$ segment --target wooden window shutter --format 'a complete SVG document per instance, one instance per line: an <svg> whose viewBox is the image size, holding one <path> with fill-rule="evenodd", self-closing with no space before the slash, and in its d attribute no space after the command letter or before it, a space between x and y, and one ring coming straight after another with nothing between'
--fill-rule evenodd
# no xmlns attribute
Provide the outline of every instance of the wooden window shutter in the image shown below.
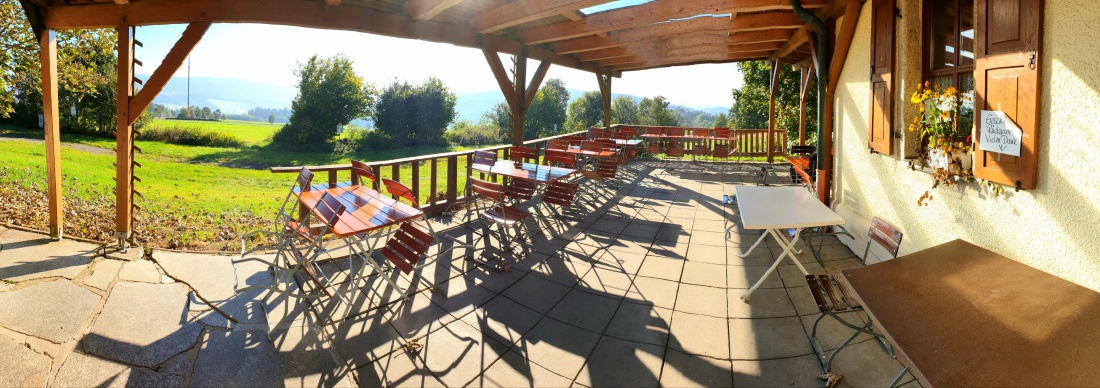
<svg viewBox="0 0 1100 388"><path fill-rule="evenodd" d="M894 96L893 79L895 56L895 0L872 0L872 37L870 76L870 107L869 132L868 136L869 148L873 151L889 155L893 154L893 104Z"/></svg>
<svg viewBox="0 0 1100 388"><path fill-rule="evenodd" d="M1037 185L1040 94L1040 66L1041 23L1043 15L1043 0L977 0L975 4L976 15L975 76L975 136L974 171L975 177L1026 189L1034 189ZM1021 153L1019 157L978 150L982 123L980 119L980 110L1001 110L1022 129Z"/></svg>

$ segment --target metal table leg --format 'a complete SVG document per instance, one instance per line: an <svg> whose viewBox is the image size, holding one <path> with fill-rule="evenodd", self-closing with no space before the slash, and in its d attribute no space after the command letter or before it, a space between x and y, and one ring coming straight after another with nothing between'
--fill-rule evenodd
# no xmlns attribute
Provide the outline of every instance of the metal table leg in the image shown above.
<svg viewBox="0 0 1100 388"><path fill-rule="evenodd" d="M799 235L797 232L793 241L788 243L782 238L777 230L773 229L768 229L766 235L770 235L783 247L784 251L775 261L771 266L751 288L740 297L745 303L749 303L752 292L759 288L769 275L776 271L777 268L784 258L789 256L803 273L805 275L809 275L792 251L791 245L798 241ZM749 252L764 239L764 234L750 250ZM745 257L740 255L740 257Z"/></svg>

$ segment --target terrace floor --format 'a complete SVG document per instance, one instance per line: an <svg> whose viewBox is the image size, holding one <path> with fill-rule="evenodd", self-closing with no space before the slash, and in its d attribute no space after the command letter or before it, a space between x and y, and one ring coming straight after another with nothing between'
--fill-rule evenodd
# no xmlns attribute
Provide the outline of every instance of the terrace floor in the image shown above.
<svg viewBox="0 0 1100 388"><path fill-rule="evenodd" d="M262 263L230 264L232 257L156 251L150 259L108 253L96 245L72 241L50 242L39 234L0 227L0 362L0 380L27 386L149 385L166 386L667 386L822 386L821 369L808 337L818 311L796 266L786 263L756 291L749 305L738 297L767 269L781 249L771 243L743 260L734 255L756 240L760 232L740 229L736 206L722 205L721 194L732 194L734 185L759 183L759 175L726 163L637 162L623 172L621 189L593 192L598 199L576 211L573 222L544 217L530 226L538 231L524 257L503 267L492 255L467 260L462 249L445 255L412 276L374 274L355 283L359 291L349 305L331 300L310 305L259 291L234 293L234 285L270 284L274 279ZM838 386L882 386L903 368L865 334L833 360L833 370L844 376ZM823 269L806 248L798 258L813 273L833 272L859 265L856 256L836 238L828 237L822 251ZM852 333L827 319L822 321L818 336L828 350ZM433 220L436 230L460 239L476 230L460 225L461 215ZM325 265L342 290L350 288L346 258ZM384 275L416 290L407 301L384 286ZM772 184L790 184L785 171L768 177Z"/></svg>

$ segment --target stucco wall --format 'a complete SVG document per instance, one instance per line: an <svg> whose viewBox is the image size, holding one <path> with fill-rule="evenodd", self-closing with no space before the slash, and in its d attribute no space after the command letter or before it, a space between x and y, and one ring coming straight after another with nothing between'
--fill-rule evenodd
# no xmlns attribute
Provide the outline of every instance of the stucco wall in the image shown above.
<svg viewBox="0 0 1100 388"><path fill-rule="evenodd" d="M858 238L850 244L854 251L862 253L870 218L876 215L898 226L905 234L901 249L902 255L960 238L1100 292L1100 116L1100 22L1100 10L1092 0L1047 0L1043 24L1039 183L1038 189L993 197L989 190L974 183L931 189L932 180L930 174L908 170L904 149L892 156L872 155L867 151L868 94L871 0L864 3L854 39L835 93L836 165L837 191L835 207ZM918 43L898 47L898 79L910 79L921 71L911 59L914 50L920 50ZM912 39L912 30L902 24L919 23L918 0L898 0L904 16L899 21L899 39ZM896 85L896 103L906 105L915 87L910 81ZM896 115L895 131L904 131L911 115ZM935 197L925 206L917 207L917 199L927 190ZM895 148L910 147L912 136L897 141Z"/></svg>

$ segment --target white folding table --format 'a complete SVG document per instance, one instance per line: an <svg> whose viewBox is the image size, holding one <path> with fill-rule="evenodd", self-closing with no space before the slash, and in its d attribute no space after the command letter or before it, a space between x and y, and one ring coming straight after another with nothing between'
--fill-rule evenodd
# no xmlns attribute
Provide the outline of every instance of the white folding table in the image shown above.
<svg viewBox="0 0 1100 388"><path fill-rule="evenodd" d="M768 235L772 236L783 249L783 253L779 255L767 272L740 298L748 304L751 295L778 266L785 257L790 257L805 276L809 274L794 254L801 252L793 248L800 238L801 231L806 228L831 226L843 224L844 220L821 202L805 188L800 186L735 186L735 195L743 226L747 229L764 229L765 233L745 252L736 255L743 258L750 254ZM781 232L792 228L798 230L790 241L783 237Z"/></svg>

